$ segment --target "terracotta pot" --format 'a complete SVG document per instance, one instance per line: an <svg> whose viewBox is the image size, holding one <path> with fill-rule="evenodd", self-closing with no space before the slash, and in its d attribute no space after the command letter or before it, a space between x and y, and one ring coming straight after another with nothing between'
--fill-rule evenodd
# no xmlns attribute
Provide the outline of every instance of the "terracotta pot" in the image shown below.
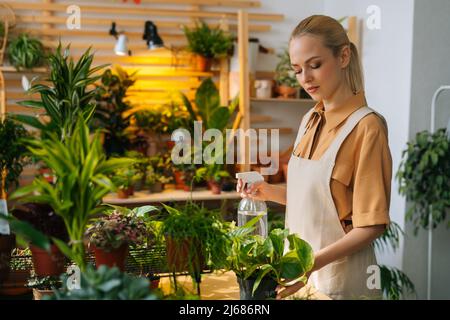
<svg viewBox="0 0 450 320"><path fill-rule="evenodd" d="M43 176L45 180L49 183L53 183L54 182L54 178L53 171L49 168L40 168L38 172L39 172L39 174Z"/></svg>
<svg viewBox="0 0 450 320"><path fill-rule="evenodd" d="M155 182L152 187L151 190L151 192L158 193L162 192L163 188L163 184L160 182Z"/></svg>
<svg viewBox="0 0 450 320"><path fill-rule="evenodd" d="M176 189L181 190L185 190L186 183L185 182L184 174L183 172L178 170L174 170L175 187ZM189 189L189 186L188 187Z"/></svg>
<svg viewBox="0 0 450 320"><path fill-rule="evenodd" d="M220 183L216 182L217 181L210 180L209 182L208 180L208 185L213 195L214 194L220 194L221 192L221 187Z"/></svg>
<svg viewBox="0 0 450 320"><path fill-rule="evenodd" d="M66 259L65 257L56 245L52 244L51 247L51 253L32 245L30 245L30 249L32 253L32 258L34 270L37 276L41 277L48 276L57 276L65 272L65 267Z"/></svg>
<svg viewBox="0 0 450 320"><path fill-rule="evenodd" d="M9 235L0 235L0 283L1 283L6 280L9 274L10 270L11 253L15 246L15 236L16 235L13 234Z"/></svg>
<svg viewBox="0 0 450 320"><path fill-rule="evenodd" d="M128 192L128 190L126 189L119 188L117 191L117 198L122 199L127 199L129 197Z"/></svg>
<svg viewBox="0 0 450 320"><path fill-rule="evenodd" d="M26 286L30 275L30 270L12 270L7 278L0 287L0 295L14 296L28 294L33 290Z"/></svg>
<svg viewBox="0 0 450 320"><path fill-rule="evenodd" d="M96 265L97 269L100 265L105 265L111 268L112 267L117 266L123 273L125 270L125 263L128 253L128 244L125 244L120 247L109 252L97 247L93 246L93 250L95 257Z"/></svg>
<svg viewBox="0 0 450 320"><path fill-rule="evenodd" d="M44 290L33 288L33 296L34 300L43 300L41 299L45 296L49 296L53 295L53 291L51 290Z"/></svg>
<svg viewBox="0 0 450 320"><path fill-rule="evenodd" d="M175 145L175 141L169 140L165 142L166 144L167 149L170 151L172 150Z"/></svg>
<svg viewBox="0 0 450 320"><path fill-rule="evenodd" d="M134 186L129 186L127 190L126 191L128 195L129 196L133 196L134 194Z"/></svg>
<svg viewBox="0 0 450 320"><path fill-rule="evenodd" d="M150 289L153 290L158 288L159 286L160 281L160 277L158 276L157 278L156 276L154 277L149 278L150 284Z"/></svg>
<svg viewBox="0 0 450 320"><path fill-rule="evenodd" d="M278 92L280 96L278 97L283 98L295 98L296 95L299 89L297 88L286 86L278 86L277 88L277 92Z"/></svg>
<svg viewBox="0 0 450 320"><path fill-rule="evenodd" d="M211 70L211 68L213 60L212 58L208 58L200 55L196 55L196 64L197 70L203 72L207 72Z"/></svg>
<svg viewBox="0 0 450 320"><path fill-rule="evenodd" d="M168 267L171 272L182 272L184 271L199 272L206 267L205 259L202 253L201 248L201 244L197 243L193 244L191 239L188 238L184 239L174 239L170 236L166 236L166 245L167 259ZM192 249L192 246L195 246L195 250Z"/></svg>

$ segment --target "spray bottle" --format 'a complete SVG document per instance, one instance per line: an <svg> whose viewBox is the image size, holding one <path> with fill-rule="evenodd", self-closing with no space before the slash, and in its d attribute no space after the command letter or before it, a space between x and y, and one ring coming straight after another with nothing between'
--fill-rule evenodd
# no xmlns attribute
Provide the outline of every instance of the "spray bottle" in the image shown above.
<svg viewBox="0 0 450 320"><path fill-rule="evenodd" d="M255 229L253 233L261 236L264 238L266 238L268 234L267 213L267 207L264 201L253 199L248 197L242 199L239 204L238 209L238 226L244 225L249 221L259 215L263 215L262 216L255 225ZM248 187L253 183L261 181L265 181L263 177L259 172L253 171L248 172L236 173L236 178L243 180L243 186L244 190Z"/></svg>

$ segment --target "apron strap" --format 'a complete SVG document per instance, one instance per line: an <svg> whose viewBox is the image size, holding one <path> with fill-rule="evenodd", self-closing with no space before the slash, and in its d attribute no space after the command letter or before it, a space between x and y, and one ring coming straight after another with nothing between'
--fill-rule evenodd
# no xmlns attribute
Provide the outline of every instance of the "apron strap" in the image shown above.
<svg viewBox="0 0 450 320"><path fill-rule="evenodd" d="M368 107L361 107L350 115L342 128L341 128L329 147L325 152L321 159L323 159L326 161L330 161L334 163L338 152L342 144L345 140L362 118L371 113L375 111Z"/></svg>
<svg viewBox="0 0 450 320"><path fill-rule="evenodd" d="M305 114L301 122L297 135L294 145L294 147L293 152L294 152L298 144L305 133L306 129L306 125L308 122L311 116L314 111L314 107L313 107Z"/></svg>

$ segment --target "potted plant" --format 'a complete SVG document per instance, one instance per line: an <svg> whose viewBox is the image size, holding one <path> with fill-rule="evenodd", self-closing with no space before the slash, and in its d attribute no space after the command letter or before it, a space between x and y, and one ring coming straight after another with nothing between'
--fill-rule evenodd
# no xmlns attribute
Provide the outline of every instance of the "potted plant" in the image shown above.
<svg viewBox="0 0 450 320"><path fill-rule="evenodd" d="M275 76L275 80L277 85L276 89L279 94L281 98L288 98L295 97L299 90L300 86L297 80L295 75L295 71L292 69L288 50L284 49L282 53L277 55L280 59L276 66Z"/></svg>
<svg viewBox="0 0 450 320"><path fill-rule="evenodd" d="M441 222L445 222L450 209L450 141L447 135L446 130L442 128L433 133L426 131L417 133L415 139L407 144L407 149L402 152L402 161L396 176L399 182L399 193L405 195L407 200L411 202L411 206L408 210L406 216L408 220L413 221L415 227L414 231L416 235L419 228L436 228Z"/></svg>
<svg viewBox="0 0 450 320"><path fill-rule="evenodd" d="M222 220L217 211L209 210L192 202L187 202L183 207L172 207L162 204L167 214L163 220L162 232L165 238L167 257L167 265L171 273L184 271L188 271L194 281L197 285L197 291L200 296L200 290L199 285L202 271L208 265L212 268L215 251L225 232ZM176 282L174 278L175 286Z"/></svg>
<svg viewBox="0 0 450 320"><path fill-rule="evenodd" d="M125 215L117 211L113 211L105 216L98 219L87 229L86 234L90 246L95 254L96 266L105 265L110 267L117 266L122 272L125 271L125 261L128 254L129 246L134 246L139 245L146 240L147 231L145 223L140 217L133 215Z"/></svg>
<svg viewBox="0 0 450 320"><path fill-rule="evenodd" d="M8 46L7 52L9 61L17 70L26 69L30 69L41 66L45 63L45 52L44 47L40 40L36 38L31 37L25 33L20 33L15 39L11 40Z"/></svg>
<svg viewBox="0 0 450 320"><path fill-rule="evenodd" d="M227 241L223 242L225 245L225 255L219 260L224 268L235 272L240 288L240 297L245 300L275 298L275 289L278 284L284 284L295 281L306 281L308 272L312 269L314 262L314 254L310 245L295 234L289 234L288 229L274 229L270 231L269 236L265 239L258 235L251 235L252 227L260 217L256 217L240 228L233 226L227 234ZM286 240L289 241L289 250L285 251L285 246Z"/></svg>
<svg viewBox="0 0 450 320"><path fill-rule="evenodd" d="M117 194L118 198L127 198L134 194L134 185L143 178L143 174L137 170L133 165L128 167L124 167L116 169L110 176L112 181L117 188Z"/></svg>
<svg viewBox="0 0 450 320"><path fill-rule="evenodd" d="M53 209L49 205L36 203L27 203L15 207L12 211L13 216L22 221L28 222L32 226L46 236L51 238L55 238L66 243L70 240L63 219L55 213ZM65 271L65 263L67 262L65 257L56 245L52 241L50 252L30 243L30 249L32 254L33 268L36 275L40 277L49 276L58 276Z"/></svg>
<svg viewBox="0 0 450 320"><path fill-rule="evenodd" d="M195 54L197 65L197 69L200 71L209 71L212 63L212 59L217 58L225 57L229 55L232 48L232 37L218 27L216 28L210 28L206 22L197 23L193 29L183 26L183 30L188 42L187 50Z"/></svg>
<svg viewBox="0 0 450 320"><path fill-rule="evenodd" d="M52 239L63 253L75 262L83 272L86 266L85 255L85 245L83 241L87 225L92 218L105 210L101 199L115 187L107 175L118 168L133 165L133 159L120 158L106 159L100 140L99 131L90 137L89 129L84 119L80 116L72 134L61 141L60 136L53 134L49 139L39 140L28 140L27 144L31 153L53 170L57 181L53 185L42 179L35 179L32 184L17 190L12 197L24 201L30 201L49 204L57 215L61 216L65 223L70 240L68 245L57 238Z"/></svg>
<svg viewBox="0 0 450 320"><path fill-rule="evenodd" d="M98 269L88 266L84 272L81 272L80 289L69 289L67 285L67 275L62 278L62 288L54 291L54 295L48 298L51 300L152 300L159 299L161 296L159 292L150 289L149 281L143 277L137 277L126 273L122 273L117 267L110 268L105 265L101 265Z"/></svg>
<svg viewBox="0 0 450 320"><path fill-rule="evenodd" d="M196 180L205 180L207 183L209 188L213 194L221 194L221 183L223 179L230 176L228 172L224 168L223 164L208 164L196 170Z"/></svg>
<svg viewBox="0 0 450 320"><path fill-rule="evenodd" d="M101 83L97 86L98 90L96 92L95 99L97 106L93 117L92 128L102 128L105 135L103 144L108 157L114 155L119 156L123 156L127 150L131 147L130 135L127 130L130 125L131 115L126 113L132 108L129 103L124 101L127 91L135 82L134 73L130 75L124 70L118 66L113 69L108 69L104 71L101 77Z"/></svg>
<svg viewBox="0 0 450 320"><path fill-rule="evenodd" d="M24 126L8 118L3 121L0 121L0 150L2 150L0 154L0 178L1 188L0 192L4 191L2 199L7 197L7 192L13 188L17 187L19 181L19 177L25 165L29 162L26 156L27 150L22 140L23 139L29 136Z"/></svg>
<svg viewBox="0 0 450 320"><path fill-rule="evenodd" d="M28 248L23 249L17 247L12 250L10 264L10 272L5 274L7 278L2 282L0 282L0 295L4 295L13 296L23 295L29 293L31 290L25 286L30 275L31 267L28 258L31 254Z"/></svg>
<svg viewBox="0 0 450 320"><path fill-rule="evenodd" d="M27 285L30 288L32 288L34 300L44 300L44 297L49 297L53 295L53 291L60 288L62 284L59 274L58 276L45 276L41 277L39 276L35 276L29 279Z"/></svg>

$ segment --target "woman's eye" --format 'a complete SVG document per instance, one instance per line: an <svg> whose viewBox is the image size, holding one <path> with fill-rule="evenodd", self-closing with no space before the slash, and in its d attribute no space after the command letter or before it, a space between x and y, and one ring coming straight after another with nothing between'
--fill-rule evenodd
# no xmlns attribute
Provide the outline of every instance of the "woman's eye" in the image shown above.
<svg viewBox="0 0 450 320"><path fill-rule="evenodd" d="M295 73L296 75L301 74L302 70L297 70L299 71L295 71Z"/></svg>
<svg viewBox="0 0 450 320"><path fill-rule="evenodd" d="M322 64L314 64L310 66L312 67L310 68L314 69L318 69L321 65Z"/></svg>

